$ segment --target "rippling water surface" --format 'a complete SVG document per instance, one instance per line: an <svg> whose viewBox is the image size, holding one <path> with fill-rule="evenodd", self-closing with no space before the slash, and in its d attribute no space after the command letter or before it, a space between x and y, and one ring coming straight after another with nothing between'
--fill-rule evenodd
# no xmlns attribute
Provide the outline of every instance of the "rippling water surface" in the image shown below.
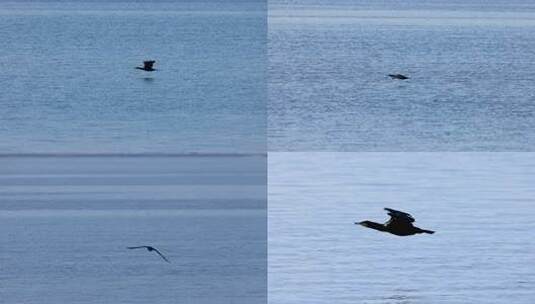
<svg viewBox="0 0 535 304"><path fill-rule="evenodd" d="M269 146L272 151L524 151L535 148L535 138L531 130L535 127L534 54L535 5L528 1L354 1L274 1L269 4ZM392 80L386 74L401 73L411 77L405 81Z"/></svg>
<svg viewBox="0 0 535 304"><path fill-rule="evenodd" d="M0 157L0 262L1 268L0 281L2 301L6 303L204 303L208 304L231 303L266 303L266 263L267 259L266 228L266 158L261 156L223 157L80 157L50 157ZM142 250L127 250L126 246L153 245L171 260L171 264L166 263L155 254Z"/></svg>
<svg viewBox="0 0 535 304"><path fill-rule="evenodd" d="M264 1L84 1L0 1L0 57L1 75L0 150L5 153L36 152L174 152L178 153L201 152L248 152L265 150L265 110L266 14ZM158 71L149 73L133 69L147 59L155 59Z"/></svg>
<svg viewBox="0 0 535 304"><path fill-rule="evenodd" d="M530 153L271 153L269 160L269 296L271 304L370 303L532 303L535 298L535 267L532 260L535 246L532 235L534 228L535 204L535 155ZM400 237L353 225L354 221L369 220L384 223L388 218L382 207L388 207L409 212L414 216L418 227L435 230L435 234Z"/></svg>

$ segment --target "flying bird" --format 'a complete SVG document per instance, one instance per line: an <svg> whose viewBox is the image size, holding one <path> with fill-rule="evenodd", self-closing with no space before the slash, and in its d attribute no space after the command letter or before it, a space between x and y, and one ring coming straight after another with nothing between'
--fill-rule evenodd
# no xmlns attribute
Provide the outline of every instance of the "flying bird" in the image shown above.
<svg viewBox="0 0 535 304"><path fill-rule="evenodd" d="M146 248L149 252L154 251L164 260L169 263L171 262L159 251L155 248L151 246L136 246L134 247L126 247L129 249L133 249Z"/></svg>
<svg viewBox="0 0 535 304"><path fill-rule="evenodd" d="M387 75L393 79L404 80L408 79L410 78L406 76L401 74L389 74Z"/></svg>
<svg viewBox="0 0 535 304"><path fill-rule="evenodd" d="M435 231L421 229L411 224L415 222L415 220L410 214L392 209L388 208L384 208L388 213L390 220L383 224L373 222L369 221L356 222L355 224L360 225L373 229L394 234L400 236L405 236L423 233L433 234Z"/></svg>
<svg viewBox="0 0 535 304"><path fill-rule="evenodd" d="M144 66L142 67L136 67L136 69L138 69L146 71L153 71L157 70L153 68L153 66L155 62L154 60L148 60L150 61L145 61L143 62Z"/></svg>

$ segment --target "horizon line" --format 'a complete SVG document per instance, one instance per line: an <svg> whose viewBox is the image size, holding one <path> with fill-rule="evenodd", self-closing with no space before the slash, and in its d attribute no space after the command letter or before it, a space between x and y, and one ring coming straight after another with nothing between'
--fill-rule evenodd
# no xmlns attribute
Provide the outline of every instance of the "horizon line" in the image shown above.
<svg viewBox="0 0 535 304"><path fill-rule="evenodd" d="M139 152L135 153L109 152L66 152L27 152L23 153L0 153L0 158L30 157L105 157L114 157L118 158L123 157L168 157L172 158L187 157L267 157L267 153L246 153L214 152L191 152L183 153L161 152Z"/></svg>

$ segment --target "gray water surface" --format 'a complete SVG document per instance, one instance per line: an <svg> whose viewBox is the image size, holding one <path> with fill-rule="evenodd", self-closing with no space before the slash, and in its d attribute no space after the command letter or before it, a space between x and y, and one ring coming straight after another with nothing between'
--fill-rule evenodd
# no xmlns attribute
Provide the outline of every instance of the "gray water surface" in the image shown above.
<svg viewBox="0 0 535 304"><path fill-rule="evenodd" d="M530 151L535 147L535 138L531 130L535 128L534 51L535 6L529 1L421 1L274 1L270 3L268 43L269 47L269 150L274 151ZM411 79L403 81L389 79L387 74L407 74Z"/></svg>
<svg viewBox="0 0 535 304"><path fill-rule="evenodd" d="M0 1L0 67L1 104L0 121L0 149L3 153L72 152L98 153L191 152L263 152L265 148L265 121L266 11L264 1L150 1L73 1ZM155 72L146 72L134 69L148 59L156 60Z"/></svg>
<svg viewBox="0 0 535 304"><path fill-rule="evenodd" d="M535 200L535 155L530 153L271 153L269 160L269 217L268 239L269 245L269 304L372 303L382 304L393 303L513 303L530 304L535 299L534 232ZM416 218L415 226L436 231L436 233L401 237L354 225L355 221L369 220L382 223L389 218L382 207L389 207L411 213Z"/></svg>
<svg viewBox="0 0 535 304"><path fill-rule="evenodd" d="M261 156L225 157L88 157L7 157L0 157L0 269L0 293L5 303L203 303L261 303L267 301L266 178L266 158ZM171 263L167 263L154 253L143 250L128 250L126 246L152 245L168 257Z"/></svg>

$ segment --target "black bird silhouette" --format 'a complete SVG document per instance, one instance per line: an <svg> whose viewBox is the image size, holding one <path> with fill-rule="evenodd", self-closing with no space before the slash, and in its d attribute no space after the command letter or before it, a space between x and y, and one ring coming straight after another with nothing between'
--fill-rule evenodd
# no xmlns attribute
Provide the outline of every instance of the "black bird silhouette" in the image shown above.
<svg viewBox="0 0 535 304"><path fill-rule="evenodd" d="M423 233L433 234L435 231L421 229L412 225L415 220L410 214L392 209L388 208L384 208L384 210L388 211L388 215L390 215L391 219L383 224L373 222L369 221L356 222L356 224L373 229L394 234L400 236L405 236Z"/></svg>
<svg viewBox="0 0 535 304"><path fill-rule="evenodd" d="M146 71L153 71L157 70L153 68L153 66L155 62L154 60L150 60L148 61L144 61L144 66L142 67L136 67L136 69L138 69Z"/></svg>
<svg viewBox="0 0 535 304"><path fill-rule="evenodd" d="M151 246L137 246L133 247L126 247L129 249L133 249L146 248L150 253L150 251L154 251L167 262L170 263L170 261L159 251L155 248Z"/></svg>
<svg viewBox="0 0 535 304"><path fill-rule="evenodd" d="M387 75L393 79L395 79L404 80L408 79L410 78L406 76L401 74L389 74Z"/></svg>

